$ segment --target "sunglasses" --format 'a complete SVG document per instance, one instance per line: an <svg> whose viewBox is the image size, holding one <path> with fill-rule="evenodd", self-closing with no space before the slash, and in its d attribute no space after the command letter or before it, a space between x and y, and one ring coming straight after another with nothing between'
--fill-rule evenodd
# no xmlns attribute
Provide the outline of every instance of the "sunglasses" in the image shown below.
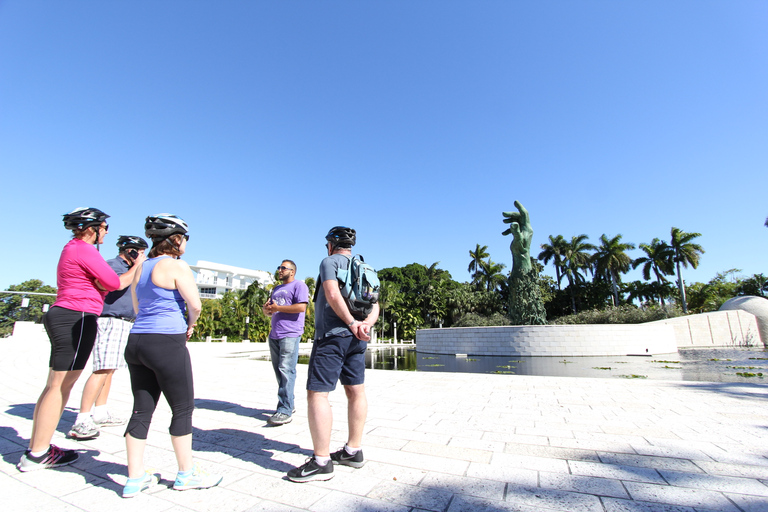
<svg viewBox="0 0 768 512"><path fill-rule="evenodd" d="M278 266L277 269L278 271L289 270L294 270L293 268L282 266Z"/></svg>

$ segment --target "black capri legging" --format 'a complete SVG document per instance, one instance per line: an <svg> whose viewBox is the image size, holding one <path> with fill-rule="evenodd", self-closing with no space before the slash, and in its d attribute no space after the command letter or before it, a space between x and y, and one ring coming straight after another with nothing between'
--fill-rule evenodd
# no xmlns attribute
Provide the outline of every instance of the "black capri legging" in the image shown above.
<svg viewBox="0 0 768 512"><path fill-rule="evenodd" d="M43 317L43 322L51 343L51 352L49 360L49 367L56 371L76 371L83 370L91 354L98 331L97 320L97 315L68 309L57 306L53 306Z"/></svg>
<svg viewBox="0 0 768 512"><path fill-rule="evenodd" d="M182 436L192 433L192 415L194 408L194 391L191 361L186 345L186 334L144 334L130 333L126 347L125 358L130 372L131 386L134 397L133 413L127 426L126 433L137 439L146 439L153 414L162 391L172 410L172 419L169 431L172 436Z"/></svg>

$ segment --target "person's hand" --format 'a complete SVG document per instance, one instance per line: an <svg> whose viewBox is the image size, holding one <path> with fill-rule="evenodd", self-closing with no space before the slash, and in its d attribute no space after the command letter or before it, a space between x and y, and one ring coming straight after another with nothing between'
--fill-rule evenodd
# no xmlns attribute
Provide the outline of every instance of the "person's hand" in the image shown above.
<svg viewBox="0 0 768 512"><path fill-rule="evenodd" d="M533 233L528 211L518 201L514 201L514 205L520 212L503 212L504 222L511 226L501 234L505 235L513 234L513 240L510 245L516 270L530 269L530 252Z"/></svg>
<svg viewBox="0 0 768 512"><path fill-rule="evenodd" d="M142 252L141 250L136 258L133 259L133 265L137 265L141 264L147 259L146 255L143 250Z"/></svg>
<svg viewBox="0 0 768 512"><path fill-rule="evenodd" d="M193 333L196 326L196 324L194 324L190 326L189 325L186 334L186 341L189 341L191 338Z"/></svg>
<svg viewBox="0 0 768 512"><path fill-rule="evenodd" d="M362 341L370 341L370 326L362 322L356 321L350 328L350 329L355 337Z"/></svg>

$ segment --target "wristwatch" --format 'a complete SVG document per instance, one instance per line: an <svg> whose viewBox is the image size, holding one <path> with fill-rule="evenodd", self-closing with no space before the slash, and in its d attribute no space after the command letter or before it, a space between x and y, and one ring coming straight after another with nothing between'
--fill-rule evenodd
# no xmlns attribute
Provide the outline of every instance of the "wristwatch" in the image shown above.
<svg viewBox="0 0 768 512"><path fill-rule="evenodd" d="M346 325L349 327L352 327L354 324L358 322L356 319L352 319L354 320L350 323Z"/></svg>

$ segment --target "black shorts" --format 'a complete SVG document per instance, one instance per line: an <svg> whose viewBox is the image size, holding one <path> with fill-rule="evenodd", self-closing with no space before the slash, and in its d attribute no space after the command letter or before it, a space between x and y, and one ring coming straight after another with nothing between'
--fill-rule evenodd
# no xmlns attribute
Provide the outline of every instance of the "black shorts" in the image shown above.
<svg viewBox="0 0 768 512"><path fill-rule="evenodd" d="M64 371L83 370L90 356L98 332L97 315L54 306L43 316L43 322L51 343L51 353L48 366L55 371Z"/></svg>
<svg viewBox="0 0 768 512"><path fill-rule="evenodd" d="M307 390L319 392L329 392L335 390L337 380L344 386L364 384L366 341L362 341L350 334L346 336L329 336L314 342L310 359L308 371Z"/></svg>

